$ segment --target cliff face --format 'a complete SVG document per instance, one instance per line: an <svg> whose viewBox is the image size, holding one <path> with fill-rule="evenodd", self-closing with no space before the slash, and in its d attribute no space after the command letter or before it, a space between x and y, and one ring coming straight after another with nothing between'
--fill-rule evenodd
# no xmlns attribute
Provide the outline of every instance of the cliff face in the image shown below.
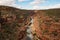
<svg viewBox="0 0 60 40"><path fill-rule="evenodd" d="M27 26L29 25L30 19L29 19L31 15L34 15L31 13L34 13L30 10L21 10L16 8L5 6L0 6L0 34L1 32L0 36L0 40L26 40L26 38L27 34L26 36L27 32L26 34Z"/></svg>
<svg viewBox="0 0 60 40"><path fill-rule="evenodd" d="M52 10L47 10L43 11L45 10L39 11L33 11L36 13L33 17L32 32L34 36L34 40L60 40L60 15L59 17L60 13L60 10L58 9L50 9Z"/></svg>

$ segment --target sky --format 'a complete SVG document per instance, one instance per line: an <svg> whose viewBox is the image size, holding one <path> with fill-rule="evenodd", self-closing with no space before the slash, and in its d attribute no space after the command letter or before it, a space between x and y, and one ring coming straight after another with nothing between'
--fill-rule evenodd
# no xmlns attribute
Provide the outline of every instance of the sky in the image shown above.
<svg viewBox="0 0 60 40"><path fill-rule="evenodd" d="M34 10L38 10L51 9L56 8L60 8L60 0L0 0L0 5L9 6L15 7L21 9Z"/></svg>

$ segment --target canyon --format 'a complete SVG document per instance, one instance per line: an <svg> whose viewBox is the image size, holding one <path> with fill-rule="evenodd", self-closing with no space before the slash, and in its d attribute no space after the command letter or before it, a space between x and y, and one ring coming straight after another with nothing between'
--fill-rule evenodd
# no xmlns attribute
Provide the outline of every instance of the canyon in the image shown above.
<svg viewBox="0 0 60 40"><path fill-rule="evenodd" d="M60 9L57 8L55 9L41 10L27 10L15 8L6 6L0 6L0 30L1 32L0 36L0 40L5 40L3 39L8 40L28 40L27 37L28 39L27 35L27 31L26 33L27 29L30 29L31 32L30 33L32 34L33 38L29 40L60 40ZM31 21L32 19L32 23ZM29 34L29 33L28 32L28 34Z"/></svg>

